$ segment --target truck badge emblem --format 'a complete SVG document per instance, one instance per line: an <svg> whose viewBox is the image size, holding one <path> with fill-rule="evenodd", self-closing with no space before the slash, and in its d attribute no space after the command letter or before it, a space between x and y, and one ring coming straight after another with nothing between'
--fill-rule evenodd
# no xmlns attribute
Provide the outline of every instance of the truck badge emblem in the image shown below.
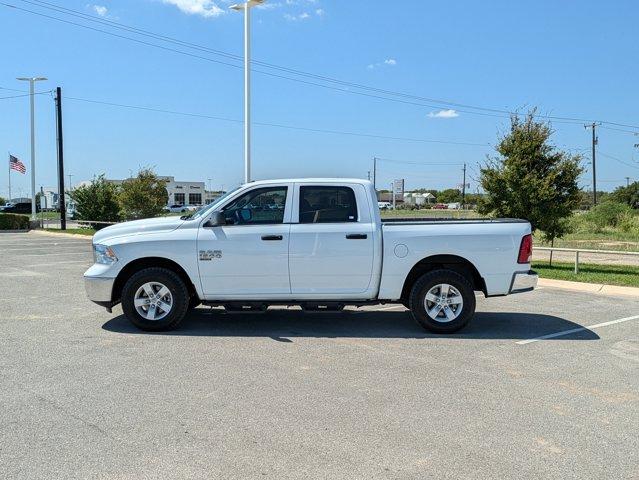
<svg viewBox="0 0 639 480"><path fill-rule="evenodd" d="M220 250L200 250L199 253L199 259L202 261L209 261L215 258L221 258L222 256L222 251Z"/></svg>

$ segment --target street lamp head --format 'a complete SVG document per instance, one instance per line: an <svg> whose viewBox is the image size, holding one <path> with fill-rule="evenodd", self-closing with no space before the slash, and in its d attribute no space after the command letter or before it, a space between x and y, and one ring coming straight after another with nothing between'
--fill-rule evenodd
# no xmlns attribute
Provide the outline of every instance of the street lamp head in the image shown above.
<svg viewBox="0 0 639 480"><path fill-rule="evenodd" d="M248 8L259 5L264 3L267 0L248 0L247 2L232 5L228 8L238 11L244 10L247 6Z"/></svg>

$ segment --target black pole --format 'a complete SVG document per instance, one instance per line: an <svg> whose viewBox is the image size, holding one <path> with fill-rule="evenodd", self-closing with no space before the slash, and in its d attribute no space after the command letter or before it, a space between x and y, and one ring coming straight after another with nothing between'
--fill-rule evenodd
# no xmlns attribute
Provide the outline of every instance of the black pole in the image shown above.
<svg viewBox="0 0 639 480"><path fill-rule="evenodd" d="M61 88L57 86L55 99L56 109L56 122L57 144L58 174L59 206L61 230L66 230L66 204L65 197L64 174L63 140L62 119L62 105Z"/></svg>
<svg viewBox="0 0 639 480"><path fill-rule="evenodd" d="M463 177L462 196L462 208L465 208L465 202L466 182L466 163L464 163L463 170Z"/></svg>
<svg viewBox="0 0 639 480"><path fill-rule="evenodd" d="M596 123L592 123L592 162L593 184L593 203L595 207L597 205L596 174L596 146L597 142L596 131Z"/></svg>

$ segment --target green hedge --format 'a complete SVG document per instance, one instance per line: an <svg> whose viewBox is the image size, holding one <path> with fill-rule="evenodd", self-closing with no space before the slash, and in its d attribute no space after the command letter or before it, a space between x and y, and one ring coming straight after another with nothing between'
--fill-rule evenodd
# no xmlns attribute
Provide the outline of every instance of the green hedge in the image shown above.
<svg viewBox="0 0 639 480"><path fill-rule="evenodd" d="M29 216L25 215L15 214L6 214L0 213L0 230L25 230L29 229Z"/></svg>

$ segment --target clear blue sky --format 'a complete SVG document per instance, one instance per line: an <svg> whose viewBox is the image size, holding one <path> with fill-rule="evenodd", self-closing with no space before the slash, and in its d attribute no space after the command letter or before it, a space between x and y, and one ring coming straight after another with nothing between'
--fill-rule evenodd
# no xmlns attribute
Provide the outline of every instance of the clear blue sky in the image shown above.
<svg viewBox="0 0 639 480"><path fill-rule="evenodd" d="M632 0L610 2L541 0L536 2L491 1L403 2L401 7L389 1L270 0L267 7L253 10L253 59L377 88L475 106L509 111L537 105L544 114L639 125L639 66L637 59L639 3ZM255 179L296 176L367 176L374 156L412 162L452 164L424 166L385 162L379 163L378 188L382 188L394 178L407 178L407 187L446 188L461 183L461 163L468 163L473 192L477 168L508 123L505 117L470 114L471 109L399 97L392 98L431 106L388 101L255 73L253 77L253 120L258 122L395 137L485 144L477 146L407 141L312 132L258 125L254 127L253 171ZM66 96L242 120L242 70L125 40L0 5L0 28L4 39L0 44L0 87L24 90L28 86L14 79L18 76L47 76L38 91L60 86ZM158 173L182 180L212 180L213 188L236 186L243 177L242 123L108 106L68 99L64 103L66 169L76 183L103 172L110 178L124 178L141 166L154 166ZM242 56L242 14L228 10L229 2L200 0L46 0L62 7ZM639 135L601 128L597 170L600 188L609 190L626 181L624 177L639 178ZM28 97L0 99L0 151L15 153L29 166ZM52 186L56 183L54 104L50 95L37 97L37 185ZM36 0L2 0L3 3L239 66L239 61L117 30L35 5ZM554 143L562 148L590 150L590 133L579 123L555 123ZM29 191L29 177L13 174L14 193ZM257 69L322 84L326 82L255 65ZM0 169L0 195L6 195L7 169ZM21 93L0 90L0 98ZM581 184L592 183L587 174ZM633 131L638 128L608 126Z"/></svg>

